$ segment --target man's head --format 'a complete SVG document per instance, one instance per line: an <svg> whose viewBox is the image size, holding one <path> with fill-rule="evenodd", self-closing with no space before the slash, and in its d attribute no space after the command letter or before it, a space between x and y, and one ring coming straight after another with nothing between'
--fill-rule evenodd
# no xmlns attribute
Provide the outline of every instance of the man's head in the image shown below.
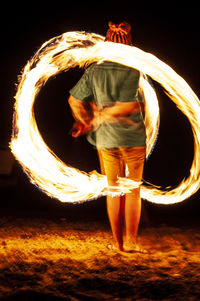
<svg viewBox="0 0 200 301"><path fill-rule="evenodd" d="M107 30L106 37L105 41L109 41L117 43L121 43L129 45L132 45L131 28L130 24L126 23L128 22L123 22L118 25L111 22L109 22L108 25L109 25L109 29Z"/></svg>

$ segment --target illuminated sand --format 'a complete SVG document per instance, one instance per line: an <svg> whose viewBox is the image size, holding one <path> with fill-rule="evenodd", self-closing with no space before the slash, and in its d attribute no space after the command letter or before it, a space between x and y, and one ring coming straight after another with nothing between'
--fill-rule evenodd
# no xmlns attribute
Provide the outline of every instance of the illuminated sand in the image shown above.
<svg viewBox="0 0 200 301"><path fill-rule="evenodd" d="M156 228L142 229L138 241L146 248L150 249L152 253L146 255L142 254L122 255L107 249L111 236L109 228L101 222L78 222L61 219L54 220L37 218L30 219L26 218L1 218L0 247L0 300L32 300L33 296L37 300L107 300L153 300L184 300L198 300L200 296L200 229L161 226Z"/></svg>

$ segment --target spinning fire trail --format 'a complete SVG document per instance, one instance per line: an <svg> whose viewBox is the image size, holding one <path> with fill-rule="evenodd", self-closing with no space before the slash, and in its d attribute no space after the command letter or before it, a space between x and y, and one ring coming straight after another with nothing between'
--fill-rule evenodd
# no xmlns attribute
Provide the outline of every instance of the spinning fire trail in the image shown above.
<svg viewBox="0 0 200 301"><path fill-rule="evenodd" d="M30 178L31 182L36 185L50 196L58 199L63 202L80 202L93 199L109 193L105 176L99 174L94 172L88 174L65 164L50 150L43 140L40 134L36 123L33 109L34 101L40 90L49 78L61 72L77 66L82 67L93 62L112 61L132 67L148 75L154 80L161 84L171 99L184 114L186 115L190 122L194 138L194 155L189 177L185 179L174 189L169 188L164 191L153 186L141 185L141 197L151 202L166 204L171 204L180 202L189 197L198 190L200 181L200 164L199 160L200 150L200 103L198 98L186 82L169 66L151 54L145 52L135 47L131 47L126 45L108 42L104 42L104 37L94 34L90 34L83 32L67 32L46 42L42 46L30 61L26 65L23 72L16 96L13 130L10 146L13 153L24 169ZM155 142L157 136L159 123L159 110L157 98L155 93L143 75L140 84L145 96L146 108L147 148L147 155L149 154ZM126 193L132 188L140 184L129 180L125 178L120 178L117 193Z"/></svg>

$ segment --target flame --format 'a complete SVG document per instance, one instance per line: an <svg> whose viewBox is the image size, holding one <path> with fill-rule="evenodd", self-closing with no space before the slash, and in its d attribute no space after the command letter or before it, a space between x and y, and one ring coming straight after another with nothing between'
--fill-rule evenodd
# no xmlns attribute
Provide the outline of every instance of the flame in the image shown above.
<svg viewBox="0 0 200 301"><path fill-rule="evenodd" d="M104 42L104 37L93 33L77 32L67 32L44 43L25 67L17 90L15 106L13 132L10 145L12 152L30 178L31 182L36 185L50 196L58 199L63 202L80 202L93 199L106 194L125 193L142 184L123 178L119 179L119 185L115 191L109 187L105 176L99 174L95 171L88 174L65 164L50 150L41 137L35 120L33 107L35 99L41 88L50 77L76 66L82 67L93 62L112 61L135 68L148 75L163 86L169 96L190 121L194 137L194 156L189 177L185 179L175 188L162 190L156 187L141 185L141 197L151 202L169 204L180 202L189 197L198 190L200 178L200 167L198 158L200 143L200 104L198 98L186 82L173 69L153 55L131 46L109 42ZM145 95L146 107L147 149L147 156L150 154L158 134L159 120L159 108L156 93L143 75L139 84Z"/></svg>

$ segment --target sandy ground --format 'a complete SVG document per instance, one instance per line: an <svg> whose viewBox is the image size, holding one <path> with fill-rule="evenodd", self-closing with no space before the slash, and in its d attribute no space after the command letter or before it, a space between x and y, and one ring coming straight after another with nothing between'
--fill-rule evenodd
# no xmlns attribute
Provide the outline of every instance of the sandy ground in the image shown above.
<svg viewBox="0 0 200 301"><path fill-rule="evenodd" d="M172 227L164 225L157 227L142 227L139 234L139 243L151 253L148 254L124 254L109 250L107 247L111 240L111 233L108 225L98 220L71 221L63 217L54 219L38 217L7 217L0 217L0 300L89 300L200 300L200 227Z"/></svg>

